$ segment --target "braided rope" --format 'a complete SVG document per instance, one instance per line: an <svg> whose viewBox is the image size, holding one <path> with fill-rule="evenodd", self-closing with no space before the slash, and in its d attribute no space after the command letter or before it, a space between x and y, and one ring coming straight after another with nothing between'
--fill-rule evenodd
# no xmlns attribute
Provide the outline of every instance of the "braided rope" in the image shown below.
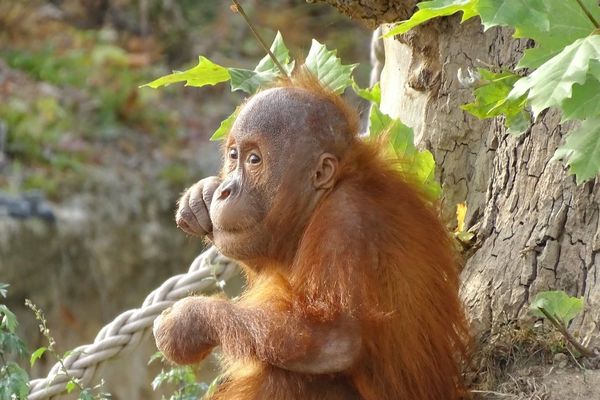
<svg viewBox="0 0 600 400"><path fill-rule="evenodd" d="M229 279L237 270L237 266L231 261L217 252L216 248L212 247L198 256L192 263L187 273L174 276L170 278L146 297L141 308L125 311L100 330L93 343L77 347L62 361L69 375L65 374L62 366L58 363L52 367L46 378L31 380L28 400L41 400L65 392L69 376L76 379L85 387L93 381L98 368L106 360L117 357L124 351L128 351L136 347L152 326L154 320L162 311L171 306L178 300L187 296L192 292L205 291Z"/></svg>

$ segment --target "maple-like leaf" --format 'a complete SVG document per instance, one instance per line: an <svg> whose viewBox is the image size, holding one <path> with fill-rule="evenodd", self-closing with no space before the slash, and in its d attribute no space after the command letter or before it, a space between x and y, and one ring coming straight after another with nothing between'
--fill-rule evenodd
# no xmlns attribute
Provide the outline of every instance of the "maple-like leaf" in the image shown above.
<svg viewBox="0 0 600 400"><path fill-rule="evenodd" d="M563 121L575 119L585 119L591 116L596 116L600 115L600 62L595 61L591 61L589 71L584 84L574 84L571 97L564 100L562 104L563 116Z"/></svg>
<svg viewBox="0 0 600 400"><path fill-rule="evenodd" d="M353 84L352 73L358 64L343 65L340 58L337 55L337 50L328 50L326 46L313 39L308 55L305 61L305 66L323 85L327 87L335 93L342 93L345 89Z"/></svg>
<svg viewBox="0 0 600 400"><path fill-rule="evenodd" d="M463 12L461 23L477 15L477 8L478 0L434 0L421 2L416 5L420 9L413 14L409 20L400 22L399 24L384 35L383 37L390 37L396 35L405 33L411 29L428 21L434 18L452 15L458 12Z"/></svg>
<svg viewBox="0 0 600 400"><path fill-rule="evenodd" d="M574 0L478 0L477 9L485 29L498 25L514 27L516 38L527 38L535 40L535 48L526 49L524 55L518 64L518 68L536 68L560 52L563 48L577 40L590 35L595 29L594 25ZM600 8L595 0L581 0L595 18L600 19Z"/></svg>
<svg viewBox="0 0 600 400"><path fill-rule="evenodd" d="M564 291L548 291L538 293L530 306L532 313L536 316L544 318L547 316L540 310L542 309L553 317L558 319L566 327L573 318L583 311L584 306L583 301L583 297L580 298L568 296Z"/></svg>
<svg viewBox="0 0 600 400"><path fill-rule="evenodd" d="M584 120L579 128L568 134L564 145L558 148L553 157L553 160L563 159L570 168L570 173L576 175L576 182L579 184L595 177L600 171L600 116L595 117Z"/></svg>
<svg viewBox="0 0 600 400"><path fill-rule="evenodd" d="M510 99L516 99L526 94L535 117L543 110L549 107L561 107L564 100L571 97L574 84L583 85L586 81L592 60L600 61L600 35L592 35L578 40L566 47L558 54L546 62L529 76L523 78L516 82L508 97Z"/></svg>
<svg viewBox="0 0 600 400"><path fill-rule="evenodd" d="M438 199L441 193L441 188L439 184L435 179L435 162L432 153L427 150L419 151L414 144L414 137L412 128L405 125L398 119L395 119L382 112L376 104L371 107L369 126L369 140L376 140L382 135L387 135L386 139L390 156L398 160L397 166L403 172L413 178L417 184L421 185L424 191L431 199Z"/></svg>
<svg viewBox="0 0 600 400"><path fill-rule="evenodd" d="M463 105L462 108L480 119L491 118L501 115L505 115L505 123L510 133L516 134L520 134L526 131L530 124L530 118L529 113L524 110L525 100L525 95L515 99L508 99L507 96L513 88L514 83L520 79L520 76L510 72L504 72L496 73L483 69L479 69L478 73L481 77L482 84L474 91L475 101L471 103Z"/></svg>
<svg viewBox="0 0 600 400"><path fill-rule="evenodd" d="M213 134L210 138L210 141L216 141L224 139L228 134L231 129L240 110L240 106L238 106L233 113L226 118L226 119L221 122L219 127Z"/></svg>
<svg viewBox="0 0 600 400"><path fill-rule="evenodd" d="M227 68L231 77L231 87L232 91L240 90L249 94L253 94L263 87L268 86L277 80L283 73L275 63L268 53L257 65L254 70L243 69L239 68ZM290 60L289 51L284 42L280 32L277 32L276 36L270 48L271 53L273 54L285 71L286 75L290 74L294 67L294 62Z"/></svg>
<svg viewBox="0 0 600 400"><path fill-rule="evenodd" d="M198 64L190 69L183 71L177 71L159 78L153 81L143 85L140 87L146 87L157 88L163 86L167 86L174 83L186 81L186 86L200 87L207 85L214 85L219 83L228 81L230 77L228 70L204 57L200 55Z"/></svg>

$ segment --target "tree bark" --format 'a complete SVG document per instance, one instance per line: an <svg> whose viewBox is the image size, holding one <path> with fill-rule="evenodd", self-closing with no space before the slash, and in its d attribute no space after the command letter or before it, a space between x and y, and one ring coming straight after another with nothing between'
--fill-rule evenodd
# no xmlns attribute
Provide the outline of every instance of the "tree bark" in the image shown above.
<svg viewBox="0 0 600 400"><path fill-rule="evenodd" d="M485 33L477 17L461 25L459 16L435 20L404 35L384 40L385 62L381 78L383 110L414 128L417 145L432 151L437 163L437 174L443 187L442 214L447 223L454 224L456 204L467 201L466 226L476 233L476 243L462 271L462 294L476 333L481 333L509 320L531 320L528 305L540 290L564 290L572 296L584 296L585 312L574 320L569 329L579 334L585 344L599 345L600 287L598 272L600 265L600 186L598 178L579 187L561 163L549 161L571 126L560 124L560 115L554 111L544 112L527 133L519 137L508 134L500 119L481 121L461 110L459 106L473 100L472 89L462 87L457 76L459 68L486 66L514 67L528 42L513 39L511 30L494 28ZM377 22L388 21L383 15Z"/></svg>
<svg viewBox="0 0 600 400"><path fill-rule="evenodd" d="M399 21L408 19L413 12L418 0L358 0L306 0L308 3L321 2L329 4L335 7L342 13L350 17L361 21L373 29L382 23Z"/></svg>

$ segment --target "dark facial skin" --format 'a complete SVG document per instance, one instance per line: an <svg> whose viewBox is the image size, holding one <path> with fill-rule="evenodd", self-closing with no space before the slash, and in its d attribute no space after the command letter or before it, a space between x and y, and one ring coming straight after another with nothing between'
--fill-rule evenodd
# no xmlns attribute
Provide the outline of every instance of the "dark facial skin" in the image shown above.
<svg viewBox="0 0 600 400"><path fill-rule="evenodd" d="M224 149L224 165L220 177L205 178L190 188L181 199L176 218L178 226L188 233L202 237L207 235L223 254L249 264L266 259L287 262L291 259L310 216L319 200L334 184L340 155L347 144L336 134L346 121L329 117L329 126L323 126L324 115L335 115L334 106L326 101L315 101L314 96L301 88L277 88L265 91L255 96L244 106L233 127ZM274 238L271 232L278 232L278 237ZM287 221L284 227L280 224L283 220Z"/></svg>

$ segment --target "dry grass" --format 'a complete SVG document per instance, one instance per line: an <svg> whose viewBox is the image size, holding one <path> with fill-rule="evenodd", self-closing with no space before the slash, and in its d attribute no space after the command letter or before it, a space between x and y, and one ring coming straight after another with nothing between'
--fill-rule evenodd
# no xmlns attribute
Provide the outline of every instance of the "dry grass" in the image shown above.
<svg viewBox="0 0 600 400"><path fill-rule="evenodd" d="M543 376L543 365L551 364L555 354L566 351L564 338L554 330L542 327L520 326L516 323L512 322L497 327L482 337L473 357L472 369L467 375L471 382L472 391L475 399L545 400L549 398L549 394L545 385L538 383Z"/></svg>

